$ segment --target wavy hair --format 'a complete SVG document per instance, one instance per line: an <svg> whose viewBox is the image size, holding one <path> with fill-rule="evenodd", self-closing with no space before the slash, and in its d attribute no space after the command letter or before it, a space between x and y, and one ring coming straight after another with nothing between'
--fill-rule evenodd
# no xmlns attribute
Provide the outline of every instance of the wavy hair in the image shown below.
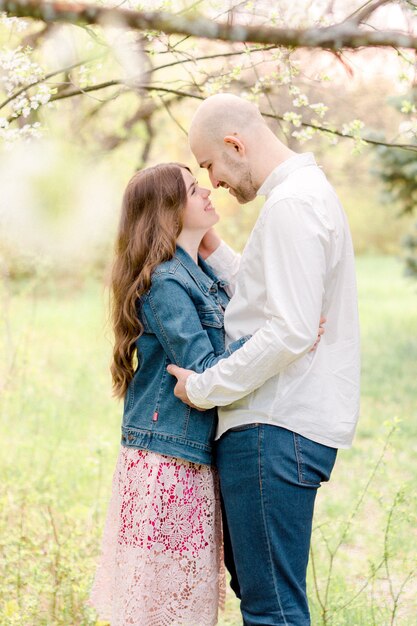
<svg viewBox="0 0 417 626"><path fill-rule="evenodd" d="M115 254L111 277L111 314L114 336L114 344L111 371L113 383L113 394L122 399L134 374L134 364L137 340L144 330L138 316L137 305L139 298L149 290L153 271L159 264L172 258L176 249L176 240L182 229L183 223L182 219L187 197L187 193L181 170L189 168L179 163L166 163L147 168L136 173L129 182L124 194L118 231L116 239Z"/></svg>

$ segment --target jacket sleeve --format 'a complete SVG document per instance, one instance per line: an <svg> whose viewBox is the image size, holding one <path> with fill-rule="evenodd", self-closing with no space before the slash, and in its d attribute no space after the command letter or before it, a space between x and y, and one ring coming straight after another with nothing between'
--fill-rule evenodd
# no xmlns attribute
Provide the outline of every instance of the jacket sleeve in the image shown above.
<svg viewBox="0 0 417 626"><path fill-rule="evenodd" d="M229 356L246 342L246 336L230 344L223 354L216 355L207 332L201 323L195 304L190 295L185 284L178 277L156 275L152 281L152 287L142 303L141 313L151 331L156 335L171 363L196 372L202 372L207 368L213 366L220 360Z"/></svg>
<svg viewBox="0 0 417 626"><path fill-rule="evenodd" d="M270 206L264 218L261 243L262 247L263 268L267 291L266 312L267 320L253 335L238 352L200 375L194 374L189 377L186 384L187 393L192 403L201 408L228 405L255 390L271 377L277 374L310 350L316 339L323 304L324 284L326 269L326 258L329 252L329 232L312 205L297 198L286 198L278 201Z"/></svg>

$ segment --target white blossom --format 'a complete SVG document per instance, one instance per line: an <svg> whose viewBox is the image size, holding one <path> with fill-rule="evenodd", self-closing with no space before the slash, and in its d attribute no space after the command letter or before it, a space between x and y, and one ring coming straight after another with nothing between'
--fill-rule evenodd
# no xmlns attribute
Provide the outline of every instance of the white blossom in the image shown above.
<svg viewBox="0 0 417 626"><path fill-rule="evenodd" d="M296 97L293 101L293 106L297 107L297 108L305 106L309 105L308 104L308 99L306 95L304 94L300 94L300 95Z"/></svg>
<svg viewBox="0 0 417 626"><path fill-rule="evenodd" d="M301 126L301 122L302 120L301 115L296 113L292 111L289 111L285 112L283 117L284 121L290 122L296 128Z"/></svg>
<svg viewBox="0 0 417 626"><path fill-rule="evenodd" d="M302 144L310 140L314 135L316 131L314 128L306 127L308 128L302 128L300 131L296 130L292 132L292 136L296 138Z"/></svg>
<svg viewBox="0 0 417 626"><path fill-rule="evenodd" d="M0 52L0 89L4 94L1 98L5 100L11 99L3 108L2 112L4 116L0 122L0 139L6 148L14 144L19 138L25 140L40 136L40 123L26 124L21 128L11 128L7 119L20 117L28 118L32 111L49 102L53 90L47 85L41 82L44 78L46 72L33 58L33 50L28 47L24 48L21 46L15 49L3 48Z"/></svg>
<svg viewBox="0 0 417 626"><path fill-rule="evenodd" d="M321 103L313 103L309 105L316 115L317 115L321 118L323 118L326 112L328 111L329 107L320 102Z"/></svg>
<svg viewBox="0 0 417 626"><path fill-rule="evenodd" d="M0 15L0 23L4 25L8 29L12 29L17 32L22 32L29 27L30 22L21 18L15 17L9 17L4 13Z"/></svg>

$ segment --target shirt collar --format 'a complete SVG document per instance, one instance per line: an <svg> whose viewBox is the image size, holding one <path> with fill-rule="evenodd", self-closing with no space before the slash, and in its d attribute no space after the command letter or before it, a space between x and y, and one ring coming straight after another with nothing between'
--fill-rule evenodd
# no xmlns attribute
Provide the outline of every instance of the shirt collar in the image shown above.
<svg viewBox="0 0 417 626"><path fill-rule="evenodd" d="M198 256L199 261L198 266L191 257L181 246L177 245L176 248L176 252L175 256L186 269L203 291L207 294L211 289L214 283L218 283L221 287L228 286L227 282L219 279L208 264L204 261L200 255Z"/></svg>
<svg viewBox="0 0 417 626"><path fill-rule="evenodd" d="M274 188L285 180L289 174L298 169L306 166L317 165L314 156L311 152L306 152L308 153L297 154L287 159L272 171L265 180L257 192L257 195L267 196Z"/></svg>

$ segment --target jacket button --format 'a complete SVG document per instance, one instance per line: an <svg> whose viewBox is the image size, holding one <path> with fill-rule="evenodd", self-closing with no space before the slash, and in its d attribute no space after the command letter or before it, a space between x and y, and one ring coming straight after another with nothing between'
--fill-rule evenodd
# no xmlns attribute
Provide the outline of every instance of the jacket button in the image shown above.
<svg viewBox="0 0 417 626"><path fill-rule="evenodd" d="M128 435L128 440L131 441L134 439L134 436L131 434Z"/></svg>

